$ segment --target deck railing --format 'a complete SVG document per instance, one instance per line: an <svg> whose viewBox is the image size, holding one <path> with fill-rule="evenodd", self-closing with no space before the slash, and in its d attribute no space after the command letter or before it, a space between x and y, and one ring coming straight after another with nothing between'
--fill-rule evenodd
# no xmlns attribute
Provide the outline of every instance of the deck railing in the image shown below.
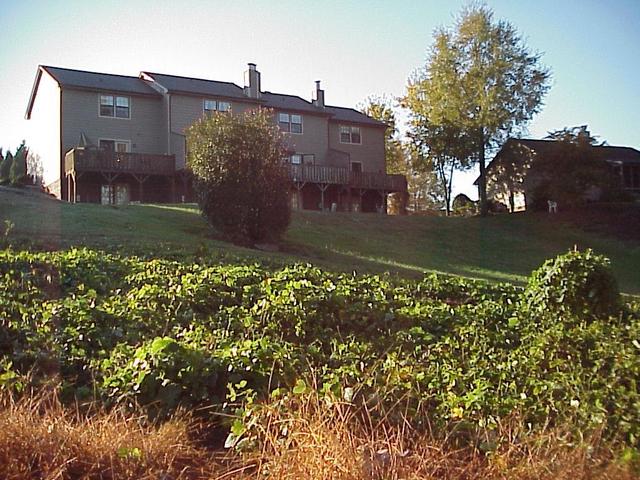
<svg viewBox="0 0 640 480"><path fill-rule="evenodd" d="M66 153L65 160L65 172L85 172L126 173L149 175L171 175L175 173L175 155L167 155L140 153L119 153L104 149L88 148L75 148ZM346 168L317 165L300 165L288 164L287 168L291 179L295 182L340 185L355 188L385 190L390 192L397 191L407 191L406 178L402 175L391 175L383 173L369 172L353 172Z"/></svg>
<svg viewBox="0 0 640 480"><path fill-rule="evenodd" d="M157 175L173 175L175 171L175 155L169 155L138 153L123 153L102 149L95 149L77 148L69 151L65 156L65 172L84 172L127 173Z"/></svg>
<svg viewBox="0 0 640 480"><path fill-rule="evenodd" d="M354 188L373 189L391 191L406 191L407 186L405 177L402 175L391 175L383 173L369 172L352 172L345 168L324 166L320 165L298 165L290 164L287 166L290 177L294 182L303 183L307 182L310 183L331 184L348 186Z"/></svg>
<svg viewBox="0 0 640 480"><path fill-rule="evenodd" d="M300 165L288 164L290 176L294 182L325 183L328 184L347 184L349 180L347 169L317 165Z"/></svg>

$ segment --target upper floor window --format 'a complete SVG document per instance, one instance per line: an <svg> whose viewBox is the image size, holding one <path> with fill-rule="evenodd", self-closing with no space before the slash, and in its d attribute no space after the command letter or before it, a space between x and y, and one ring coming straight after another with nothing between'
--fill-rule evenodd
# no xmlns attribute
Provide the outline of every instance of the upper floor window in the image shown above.
<svg viewBox="0 0 640 480"><path fill-rule="evenodd" d="M361 138L360 127L352 126L348 126L340 125L340 142L342 143L361 144Z"/></svg>
<svg viewBox="0 0 640 480"><path fill-rule="evenodd" d="M99 115L103 117L126 118L126 119L130 118L130 98L121 96L109 95L100 95L100 111Z"/></svg>
<svg viewBox="0 0 640 480"><path fill-rule="evenodd" d="M284 132L288 132L296 134L303 134L303 121L301 115L285 113L278 113L278 123L280 127Z"/></svg>
<svg viewBox="0 0 640 480"><path fill-rule="evenodd" d="M204 99L203 102L203 109L204 113L210 113L216 111L222 112L226 112L231 110L231 103L224 101L220 101L208 99Z"/></svg>

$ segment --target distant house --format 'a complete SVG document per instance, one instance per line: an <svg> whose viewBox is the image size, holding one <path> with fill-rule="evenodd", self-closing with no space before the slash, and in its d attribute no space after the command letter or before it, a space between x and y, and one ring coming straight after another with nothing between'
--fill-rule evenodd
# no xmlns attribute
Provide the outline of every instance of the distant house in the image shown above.
<svg viewBox="0 0 640 480"><path fill-rule="evenodd" d="M402 175L386 175L384 136L387 125L350 108L325 105L325 94L317 81L312 102L297 96L262 91L260 73L254 64L249 64L243 88L233 83L184 77L143 71L137 77L91 72L39 65L25 115L31 126L28 142L30 149L42 162L45 184L57 197L71 202L124 203L129 201L150 202L188 201L192 198L186 169L186 146L185 129L202 116L214 111L238 113L257 108L267 108L273 110L273 120L286 134L289 149L282 167L288 169L292 182L291 202L294 208L358 211L380 211L385 209L387 194L406 191L406 180Z"/></svg>
<svg viewBox="0 0 640 480"><path fill-rule="evenodd" d="M507 141L486 168L488 198L507 205L511 211L525 210L533 201L533 192L538 183L538 179L529 172L533 161L538 157L550 154L559 147L559 142L554 140L520 139L511 138ZM640 195L640 151L630 147L612 146L592 146L598 158L610 165L612 169L620 178L620 184L623 189L631 193ZM588 192L592 200L597 200L600 192ZM477 178L473 184L478 185L480 178Z"/></svg>

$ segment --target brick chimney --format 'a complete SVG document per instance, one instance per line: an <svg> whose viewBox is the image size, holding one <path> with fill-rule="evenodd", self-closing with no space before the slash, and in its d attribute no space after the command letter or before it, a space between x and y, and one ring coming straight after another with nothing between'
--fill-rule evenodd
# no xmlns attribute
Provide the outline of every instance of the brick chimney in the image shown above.
<svg viewBox="0 0 640 480"><path fill-rule="evenodd" d="M248 63L248 69L245 73L245 81L244 92L248 97L252 98L257 99L261 97L261 91L260 72L256 68L256 64L252 63Z"/></svg>
<svg viewBox="0 0 640 480"><path fill-rule="evenodd" d="M314 105L319 108L324 108L325 106L325 99L324 90L321 89L320 84L320 80L318 80L314 83L316 83L316 88L312 95Z"/></svg>

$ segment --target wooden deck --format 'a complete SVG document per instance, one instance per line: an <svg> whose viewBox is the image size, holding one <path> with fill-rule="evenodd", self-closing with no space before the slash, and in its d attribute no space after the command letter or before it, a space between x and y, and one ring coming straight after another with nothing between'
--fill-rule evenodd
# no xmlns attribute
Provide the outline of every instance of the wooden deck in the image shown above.
<svg viewBox="0 0 640 480"><path fill-rule="evenodd" d="M143 153L119 153L101 149L89 149L77 148L69 151L65 156L65 174L78 174L86 172L97 172L105 174L114 174L127 173L135 175L162 175L171 176L175 174L175 156ZM391 175L383 173L369 172L353 172L346 168L334 167L319 165L294 165L290 164L286 167L292 181L299 185L309 183L324 185L336 185L359 189L367 189L391 192L399 192L406 191L407 187L406 178L402 175Z"/></svg>
<svg viewBox="0 0 640 480"><path fill-rule="evenodd" d="M299 184L304 183L312 183L330 185L341 185L346 187L377 190L392 192L399 192L406 191L407 187L406 178L402 175L391 175L382 173L368 172L353 172L345 168L323 166L319 165L294 165L290 164L287 166L290 177L293 181Z"/></svg>
<svg viewBox="0 0 640 480"><path fill-rule="evenodd" d="M65 173L76 172L128 173L142 175L173 175L175 171L175 155L150 154L144 153L119 153L101 149L89 149L77 148L69 151L65 156Z"/></svg>

